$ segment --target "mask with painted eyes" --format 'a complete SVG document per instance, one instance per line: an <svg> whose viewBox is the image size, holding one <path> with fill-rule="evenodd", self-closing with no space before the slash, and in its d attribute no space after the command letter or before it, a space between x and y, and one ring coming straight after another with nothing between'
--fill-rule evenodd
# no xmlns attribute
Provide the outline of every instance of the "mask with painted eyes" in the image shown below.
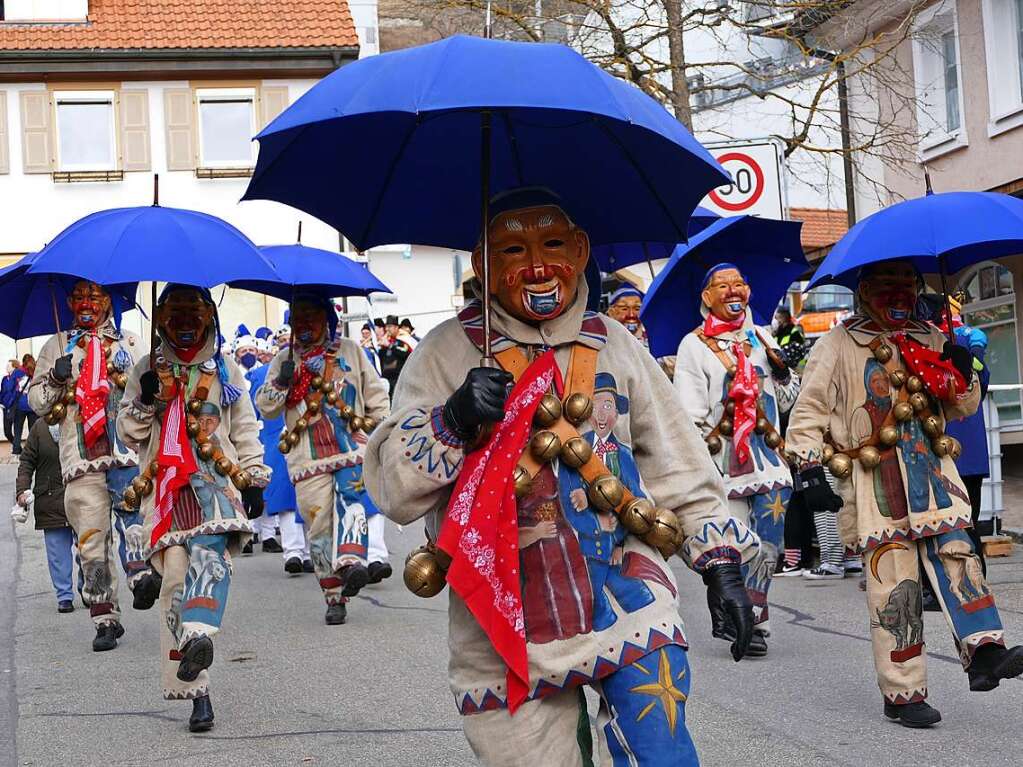
<svg viewBox="0 0 1023 767"><path fill-rule="evenodd" d="M214 320L214 307L207 302L199 290L191 288L180 288L167 293L157 307L155 314L158 329L171 345L179 350L193 349L204 343Z"/></svg>
<svg viewBox="0 0 1023 767"><path fill-rule="evenodd" d="M327 317L325 308L321 305L299 299L296 303L290 315L291 324L297 345L307 347L325 342L327 331Z"/></svg>
<svg viewBox="0 0 1023 767"><path fill-rule="evenodd" d="M868 269L861 277L857 292L864 310L883 327L890 329L900 329L908 323L913 315L921 285L919 275L910 262L906 261L879 262Z"/></svg>
<svg viewBox="0 0 1023 767"><path fill-rule="evenodd" d="M750 289L741 273L735 267L725 267L714 272L709 277L706 286L701 295L702 301L714 317L725 322L734 322L745 315L750 296Z"/></svg>
<svg viewBox="0 0 1023 767"><path fill-rule="evenodd" d="M641 325L639 316L642 302L640 297L632 295L627 295L617 300L607 307L607 315L623 324L631 332L635 334L640 330Z"/></svg>
<svg viewBox="0 0 1023 767"><path fill-rule="evenodd" d="M85 280L81 280L75 284L71 294L68 298L68 304L74 317L75 327L90 330L97 328L107 319L111 310L111 300L109 294L102 286Z"/></svg>
<svg viewBox="0 0 1023 767"><path fill-rule="evenodd" d="M590 254L589 240L586 234L572 223L560 208L549 205L507 211L494 217L489 228L491 263L489 291L510 315L532 325L559 316L574 302L583 270ZM481 251L478 247L472 254L473 268L477 275L482 275Z"/></svg>

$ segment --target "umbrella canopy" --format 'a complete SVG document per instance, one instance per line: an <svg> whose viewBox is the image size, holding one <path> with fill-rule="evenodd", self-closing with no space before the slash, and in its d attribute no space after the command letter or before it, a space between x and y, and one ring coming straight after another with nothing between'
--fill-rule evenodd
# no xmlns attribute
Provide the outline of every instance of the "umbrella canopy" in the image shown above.
<svg viewBox="0 0 1023 767"><path fill-rule="evenodd" d="M928 195L884 208L858 223L834 246L819 267L808 288L835 282L855 289L859 269L866 264L895 259L911 259L922 273L953 273L984 260L1023 253L1023 200L1005 194L985 192L948 192Z"/></svg>
<svg viewBox="0 0 1023 767"><path fill-rule="evenodd" d="M314 292L329 298L344 296L366 296L374 292L392 293L390 289L372 274L366 266L335 252L295 244L291 245L261 246L260 251L272 265L278 277L276 281L243 280L231 282L231 287L248 290L290 301L296 291Z"/></svg>
<svg viewBox="0 0 1023 767"><path fill-rule="evenodd" d="M683 337L704 322L699 306L704 277L710 268L722 262L735 263L751 286L750 306L755 323L766 324L792 282L809 269L800 242L801 222L782 221L745 216L720 219L690 239L689 243L676 248L665 268L657 275L643 302L640 317L647 332L651 353L656 357L674 355Z"/></svg>
<svg viewBox="0 0 1023 767"><path fill-rule="evenodd" d="M689 214L708 191L730 180L713 158L663 107L634 87L607 74L568 47L455 36L427 45L366 58L345 66L318 83L259 134L260 152L245 199L272 199L308 212L343 232L359 249L398 242L472 250L480 239L481 190L488 185L492 194L526 186L548 187L560 197L564 208L596 243L639 241L684 241ZM489 123L490 163L483 168L484 122Z"/></svg>
<svg viewBox="0 0 1023 767"><path fill-rule="evenodd" d="M628 242L599 245L592 247L592 256L604 272L612 272L639 263L669 258L679 243L675 242ZM687 239L696 235L721 218L719 214L699 205L687 222Z"/></svg>
<svg viewBox="0 0 1023 767"><path fill-rule="evenodd" d="M16 339L52 334L70 328L74 322L67 300L80 277L65 275L29 274L28 270L39 254L29 254L18 262L0 270L0 333ZM110 294L115 323L119 327L122 313L135 307L136 283L106 286ZM59 317L60 327L55 325L54 304Z"/></svg>
<svg viewBox="0 0 1023 767"><path fill-rule="evenodd" d="M29 268L29 274L63 274L81 277L106 285L144 280L174 282L207 288L235 280L247 279L273 281L278 279L271 264L248 238L232 225L216 217L195 211L153 205L142 207L110 209L91 214L70 225L40 251Z"/></svg>

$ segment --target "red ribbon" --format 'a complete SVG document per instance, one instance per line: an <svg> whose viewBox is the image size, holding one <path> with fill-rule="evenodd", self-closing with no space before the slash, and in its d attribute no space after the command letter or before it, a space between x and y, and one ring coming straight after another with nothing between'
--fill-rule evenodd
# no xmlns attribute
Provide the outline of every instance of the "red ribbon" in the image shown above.
<svg viewBox="0 0 1023 767"><path fill-rule="evenodd" d="M286 399L286 406L292 408L305 399L311 385L311 380L318 374L309 369L306 361L314 357L319 356L325 360L325 355L323 346L319 346L302 353L295 379L288 392Z"/></svg>
<svg viewBox="0 0 1023 767"><path fill-rule="evenodd" d="M179 388L177 395L168 405L164 413L157 458L158 468L155 483L154 524L150 545L155 546L161 537L170 530L174 505L181 489L189 484L189 477L198 470L186 428L186 417L183 391Z"/></svg>
<svg viewBox="0 0 1023 767"><path fill-rule="evenodd" d="M950 401L966 392L968 383L950 360L940 360L941 353L917 342L904 333L897 333L890 337L898 349L903 363L910 373L920 378L928 392L939 400Z"/></svg>
<svg viewBox="0 0 1023 767"><path fill-rule="evenodd" d="M107 422L106 413L106 404L111 385L106 370L106 361L99 335L91 335L88 339L86 349L85 362L75 388L75 397L81 416L86 447L92 447L99 438L105 435Z"/></svg>
<svg viewBox="0 0 1023 767"><path fill-rule="evenodd" d="M732 351L736 359L736 371L729 390L727 398L735 403L735 410L733 416L733 446L740 464L746 463L750 456L749 439L755 427L757 415L757 403L759 396L759 382L754 367L745 353L742 342L732 342ZM703 327L705 335L712 338L727 332L733 332L742 328L745 320L744 315L732 321L720 320L712 314L708 314Z"/></svg>

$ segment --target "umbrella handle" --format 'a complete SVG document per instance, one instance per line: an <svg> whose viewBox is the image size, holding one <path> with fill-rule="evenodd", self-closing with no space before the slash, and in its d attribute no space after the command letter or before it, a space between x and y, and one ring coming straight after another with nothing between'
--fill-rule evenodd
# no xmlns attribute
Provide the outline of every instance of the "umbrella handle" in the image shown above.
<svg viewBox="0 0 1023 767"><path fill-rule="evenodd" d="M483 301L483 356L480 363L481 367L499 367L492 354L491 339L491 322L492 300L490 293L490 276L491 268L488 230L489 226L490 175L491 157L491 113L485 110L481 114L481 273Z"/></svg>
<svg viewBox="0 0 1023 767"><path fill-rule="evenodd" d="M156 321L157 285L156 281L151 281L151 302L150 325L150 371L156 371L156 362L157 330ZM158 176L153 182L158 185Z"/></svg>
<svg viewBox="0 0 1023 767"><path fill-rule="evenodd" d="M49 280L49 282L51 301L55 324L55 331L58 341L59 347L64 350L65 347L65 341L61 339L62 334L59 311L52 276Z"/></svg>
<svg viewBox="0 0 1023 767"><path fill-rule="evenodd" d="M953 345L956 343L954 335L952 315L949 298L949 293L947 285L946 266L944 256L940 256L939 260L940 274L946 317L948 341Z"/></svg>

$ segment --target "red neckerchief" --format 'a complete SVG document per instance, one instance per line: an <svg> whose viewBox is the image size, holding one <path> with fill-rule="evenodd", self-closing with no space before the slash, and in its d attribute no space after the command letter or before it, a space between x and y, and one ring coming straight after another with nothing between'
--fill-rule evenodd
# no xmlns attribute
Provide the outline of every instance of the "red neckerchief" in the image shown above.
<svg viewBox="0 0 1023 767"><path fill-rule="evenodd" d="M939 359L941 353L919 343L904 333L895 333L890 337L899 350L902 361L909 372L921 379L928 392L937 399L944 401L952 401L967 391L967 382L962 375L949 360Z"/></svg>
<svg viewBox="0 0 1023 767"><path fill-rule="evenodd" d="M199 352L205 345L205 341L202 341L190 347L181 347L173 346L175 354L181 361L187 364L192 362L192 361Z"/></svg>
<svg viewBox="0 0 1023 767"><path fill-rule="evenodd" d="M727 397L735 403L735 410L733 416L733 445L740 464L746 463L749 459L749 440L756 423L757 403L759 396L759 384L755 369L745 353L742 341L730 344L736 359L736 370ZM705 335L712 338L727 332L731 332L741 329L745 321L745 315L733 321L721 320L709 313L705 321L703 329Z"/></svg>
<svg viewBox="0 0 1023 767"><path fill-rule="evenodd" d="M80 411L86 448L92 447L98 439L105 435L107 422L106 413L106 403L111 387L106 368L106 361L100 337L94 333L87 335L85 362L75 388L75 399Z"/></svg>
<svg viewBox="0 0 1023 767"><path fill-rule="evenodd" d="M453 558L446 578L453 591L461 597L507 667L508 708L511 714L527 699L529 690L529 671L519 570L517 505L512 474L529 438L533 416L540 401L554 383L558 392L563 384L551 350L533 362L522 375L508 399L504 420L496 426L486 446L466 455L440 531L438 546Z"/></svg>
<svg viewBox="0 0 1023 767"><path fill-rule="evenodd" d="M170 530L174 505L180 489L188 485L190 475L199 471L186 430L186 420L183 387L179 386L177 394L167 407L163 415L159 448L157 458L158 468L155 481L154 524L151 536L151 546L155 546L161 537Z"/></svg>
<svg viewBox="0 0 1023 767"><path fill-rule="evenodd" d="M741 329L745 321L745 315L741 316L733 321L721 320L711 313L708 313L703 326L703 331L706 336L713 338L724 333L735 331Z"/></svg>
<svg viewBox="0 0 1023 767"><path fill-rule="evenodd" d="M286 400L286 407L293 408L305 398L309 391L312 378L319 374L309 369L306 361L313 357L320 356L326 357L323 345L319 345L302 353L295 380L289 390Z"/></svg>

